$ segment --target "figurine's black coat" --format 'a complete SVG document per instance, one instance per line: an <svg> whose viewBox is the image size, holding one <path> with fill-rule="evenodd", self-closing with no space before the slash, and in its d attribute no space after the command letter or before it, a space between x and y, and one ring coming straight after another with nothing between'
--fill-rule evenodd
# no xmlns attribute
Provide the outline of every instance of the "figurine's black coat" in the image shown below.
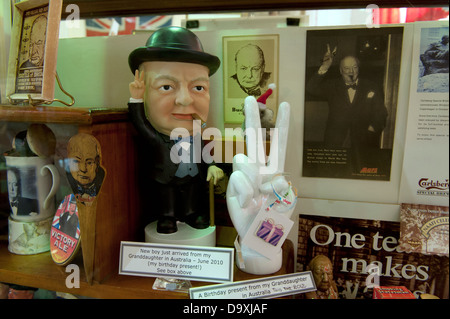
<svg viewBox="0 0 450 319"><path fill-rule="evenodd" d="M136 129L143 139L146 146L142 151L147 154L145 161L145 172L146 176L143 177L147 182L141 196L144 196L146 209L156 215L160 220L166 217L173 217L181 221L185 221L192 226L197 226L192 221L201 215L206 222L209 220L207 189L206 179L208 164L202 162L197 164L199 173L195 176L188 176L181 178L175 176L178 168L179 164L173 163L170 157L170 152L175 143L169 136L162 134L155 130L146 117L143 103L128 103L130 119Z"/></svg>

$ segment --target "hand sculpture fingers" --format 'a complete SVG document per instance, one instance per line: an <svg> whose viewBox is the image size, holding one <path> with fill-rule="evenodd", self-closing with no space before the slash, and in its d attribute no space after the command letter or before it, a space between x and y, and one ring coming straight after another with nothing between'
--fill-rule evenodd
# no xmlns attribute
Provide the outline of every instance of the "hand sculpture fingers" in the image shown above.
<svg viewBox="0 0 450 319"><path fill-rule="evenodd" d="M244 172L239 170L233 172L230 177L227 188L226 200L230 217L236 230L241 237L244 236L253 219L258 208L258 204L254 199L254 188L247 176Z"/></svg>
<svg viewBox="0 0 450 319"><path fill-rule="evenodd" d="M245 100L245 124L246 128L245 132L247 149L248 156L241 154L235 155L233 159L233 172L230 177L227 189L227 205L231 219L235 228L240 236L244 236L246 231L258 210L260 205L259 198L259 188L261 181L260 167L265 166L265 156L258 156L259 152L264 152L262 141L261 127L260 123L259 110L255 97L247 97Z"/></svg>
<svg viewBox="0 0 450 319"><path fill-rule="evenodd" d="M283 219L287 233L292 225L284 218L290 218L295 207L297 193L286 180L284 174L284 169L287 147L287 143L290 115L290 105L284 102L279 105L276 125L271 135L270 146L270 153L266 166L266 159L258 105L255 97L247 97L244 104L245 116L245 134L247 151L248 155L238 154L233 158L233 171L229 180L226 197L229 214L233 224L240 238L236 246L238 259L240 268L253 274L272 273L281 268L282 252L280 248L276 252L270 251L273 256L264 255L268 251L268 246L257 248L251 244L255 229L249 229L265 218L269 214L277 220ZM260 219L256 216L261 213Z"/></svg>
<svg viewBox="0 0 450 319"><path fill-rule="evenodd" d="M288 134L290 117L290 106L288 102L284 102L279 105L277 119L276 123L275 128L272 135L270 145L270 152L268 160L267 170L267 174L280 174L284 172L284 168L286 156L288 138Z"/></svg>
<svg viewBox="0 0 450 319"><path fill-rule="evenodd" d="M265 156L262 136L260 124L259 112L256 100L253 96L245 99L246 123L246 139L248 156L241 154L237 154L233 159L233 172L240 171L246 175L254 197L258 197L260 192L268 193L272 192L271 185L273 175L283 173L286 155L289 122L290 118L290 105L285 102L281 103L279 107L277 120L274 132L272 136L268 166L264 163ZM282 176L284 182L280 183L280 191L287 188L288 184ZM247 201L240 201L241 204L247 204Z"/></svg>
<svg viewBox="0 0 450 319"><path fill-rule="evenodd" d="M245 131L247 151L249 161L258 167L265 166L265 154L263 142L259 108L256 99L252 96L248 96L245 100L244 104L245 120Z"/></svg>
<svg viewBox="0 0 450 319"><path fill-rule="evenodd" d="M260 124L259 109L255 98L251 96L245 99L245 112L246 116L245 119L246 127L245 134L247 150L247 156L243 154L237 154L233 159L233 172L239 171L244 173L249 181L253 196L259 196L259 187L261 184L261 168L265 166L265 156L261 128Z"/></svg>
<svg viewBox="0 0 450 319"><path fill-rule="evenodd" d="M286 180L284 174L283 176L288 142L288 136L290 116L290 106L286 101L280 104L278 111L276 126L271 138L270 151L267 169L268 175L263 179L263 183L260 187L260 191L264 194L270 194L274 192L281 194L289 193L291 185ZM293 208L283 213L289 218L293 212Z"/></svg>
<svg viewBox="0 0 450 319"><path fill-rule="evenodd" d="M245 99L245 110L246 116L245 121L246 125L246 141L248 157L248 163L252 164L259 169L259 174L263 175L268 174L282 173L284 170L284 166L286 154L288 133L290 114L290 105L286 102L281 103L278 110L277 120L271 140L270 151L267 167L265 163L265 149L263 143L263 134L261 126L259 110L256 99L250 96ZM264 169L269 168L269 170Z"/></svg>
<svg viewBox="0 0 450 319"><path fill-rule="evenodd" d="M283 193L287 191L289 189L290 185L286 180L286 179L283 175L274 176L271 180L264 183L260 186L260 189L261 193L265 194L269 194L273 193L274 189L277 193Z"/></svg>
<svg viewBox="0 0 450 319"><path fill-rule="evenodd" d="M252 198L259 195L260 176L256 167L251 163L250 164L247 156L243 154L237 154L233 159L233 172L230 177L229 184L230 186L235 180L238 185L234 187L227 187L227 196L237 196L239 204L241 208L246 208L249 204ZM239 175L239 178L232 176L234 175ZM234 174L238 172L240 174ZM234 180L232 182L232 177Z"/></svg>

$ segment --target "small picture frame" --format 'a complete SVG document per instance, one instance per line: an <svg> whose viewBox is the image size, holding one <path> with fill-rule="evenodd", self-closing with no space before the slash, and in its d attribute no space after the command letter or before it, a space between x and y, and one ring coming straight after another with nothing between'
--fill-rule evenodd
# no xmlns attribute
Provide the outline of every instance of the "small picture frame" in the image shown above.
<svg viewBox="0 0 450 319"><path fill-rule="evenodd" d="M231 36L223 36L223 53L224 113L224 117L225 123L232 124L242 124L244 120L243 108L244 106L244 101L247 96L253 96L257 98L267 91L268 85L272 83L278 86L279 42L279 35L273 35ZM275 90L267 100L267 107L273 111L273 121L275 122L278 106L278 90Z"/></svg>
<svg viewBox="0 0 450 319"><path fill-rule="evenodd" d="M23 100L34 101L53 101L55 84L56 72L57 53L62 6L62 0L26 0L22 1L16 1L12 4L13 18L12 34L11 38L6 89L6 97L12 103L23 102Z"/></svg>

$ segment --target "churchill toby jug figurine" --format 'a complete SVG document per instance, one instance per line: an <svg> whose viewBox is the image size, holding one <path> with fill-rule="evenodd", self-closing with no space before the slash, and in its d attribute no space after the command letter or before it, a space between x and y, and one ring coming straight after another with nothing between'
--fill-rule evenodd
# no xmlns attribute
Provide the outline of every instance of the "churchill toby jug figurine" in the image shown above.
<svg viewBox="0 0 450 319"><path fill-rule="evenodd" d="M152 206L148 210L157 224L156 231L161 234L176 234L180 221L195 229L207 229L210 225L210 220L206 181L212 180L215 182L223 176L222 170L209 161L205 161L201 153L203 143L201 139L201 125L207 120L210 101L210 85L209 78L216 72L220 65L219 57L204 52L201 42L193 32L181 27L167 27L156 30L149 38L145 46L137 48L130 53L128 62L134 78L129 87L131 97L128 104L131 120L144 143L143 151L147 153L146 162L146 174L142 177L145 181L145 199Z"/></svg>

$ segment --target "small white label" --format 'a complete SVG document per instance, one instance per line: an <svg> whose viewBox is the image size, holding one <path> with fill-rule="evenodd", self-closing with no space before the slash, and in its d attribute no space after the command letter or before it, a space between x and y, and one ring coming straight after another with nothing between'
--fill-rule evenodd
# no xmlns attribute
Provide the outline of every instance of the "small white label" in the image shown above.
<svg viewBox="0 0 450 319"><path fill-rule="evenodd" d="M317 290L310 270L306 272L269 277L226 284L212 285L194 288L190 288L189 293L191 299L243 299L266 298L274 298Z"/></svg>
<svg viewBox="0 0 450 319"><path fill-rule="evenodd" d="M126 275L153 277L167 277L199 281L214 282L233 282L234 258L234 248L228 248L188 246L133 242L121 242L119 274Z"/></svg>

